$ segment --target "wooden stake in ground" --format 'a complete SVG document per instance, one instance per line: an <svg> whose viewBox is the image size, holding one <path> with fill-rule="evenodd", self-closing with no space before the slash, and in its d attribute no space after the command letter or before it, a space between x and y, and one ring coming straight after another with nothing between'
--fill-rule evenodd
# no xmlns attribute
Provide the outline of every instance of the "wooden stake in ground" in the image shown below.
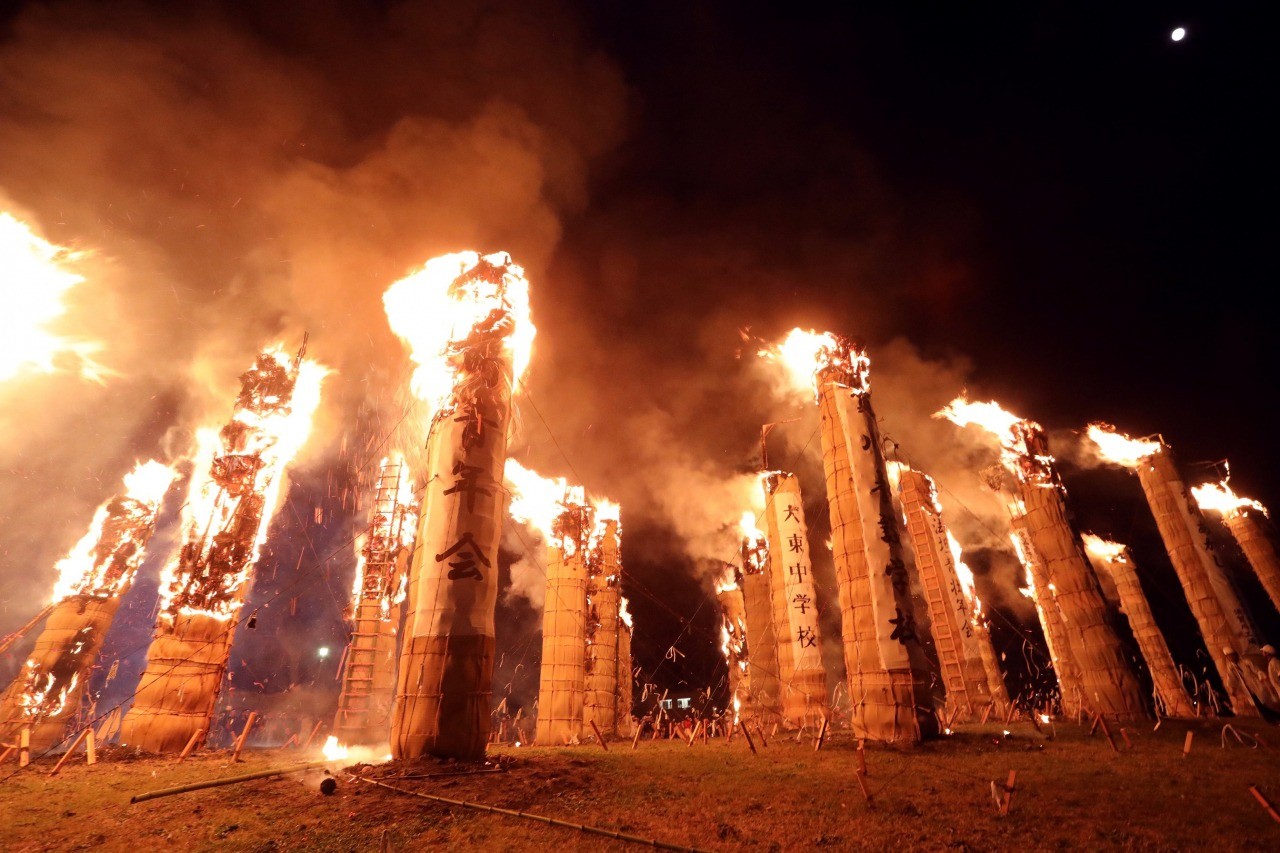
<svg viewBox="0 0 1280 853"><path fill-rule="evenodd" d="M858 766L857 773L865 777L868 773L865 750L865 740L859 739L857 745L856 753L858 762Z"/></svg>
<svg viewBox="0 0 1280 853"><path fill-rule="evenodd" d="M303 750L309 749L312 743L320 731L323 724L323 720L318 720L314 726L302 747Z"/></svg>
<svg viewBox="0 0 1280 853"><path fill-rule="evenodd" d="M765 735L763 728L758 724L756 724L756 730L760 737L762 745L767 748L769 745L768 740Z"/></svg>
<svg viewBox="0 0 1280 853"><path fill-rule="evenodd" d="M598 726L594 720L590 720L590 724L601 747L606 751L608 751L608 747L603 735L602 735Z"/></svg>
<svg viewBox="0 0 1280 853"><path fill-rule="evenodd" d="M1003 787L1003 798L999 812L1002 816L1008 815L1016 788L1017 770L1010 770L1006 782Z"/></svg>
<svg viewBox="0 0 1280 853"><path fill-rule="evenodd" d="M48 776L52 777L59 772L63 765L71 756L74 751L91 731L91 727L86 727L77 735L70 746L59 759Z"/></svg>
<svg viewBox="0 0 1280 853"><path fill-rule="evenodd" d="M18 737L19 739L18 745L19 761L19 767L26 767L30 762L30 726L23 726L19 731Z"/></svg>
<svg viewBox="0 0 1280 853"><path fill-rule="evenodd" d="M1249 791L1275 821L1280 824L1280 816L1269 801L1259 790L1256 786L1250 786Z"/></svg>
<svg viewBox="0 0 1280 853"><path fill-rule="evenodd" d="M187 758L202 740L205 734L205 729L197 729L191 736L179 756L178 761L180 763Z"/></svg>
<svg viewBox="0 0 1280 853"><path fill-rule="evenodd" d="M469 328L455 328L456 340L449 342L449 356L433 355L453 377L453 387L431 421L427 446L426 491L410 573L409 592L391 728L392 755L398 759L416 759L427 755L472 760L483 758L491 721L491 687L494 657L494 619L498 586L498 552L508 495L502 487L511 423L511 389L515 380L511 342L530 331L526 312L528 284L521 271L504 252L482 257L464 252L466 268L449 282L432 278L432 263L419 274L400 281L385 296L390 303L397 288L447 293L465 316L481 318ZM435 262L453 267L448 276L456 274L458 254ZM581 726L581 705L575 713Z"/></svg>
<svg viewBox="0 0 1280 853"><path fill-rule="evenodd" d="M747 741L749 747L752 754L758 754L754 743L751 737L749 730L746 726L742 726L742 732Z"/></svg>
<svg viewBox="0 0 1280 853"><path fill-rule="evenodd" d="M1193 731L1188 731L1184 740L1183 757L1186 758L1189 754L1191 749L1194 733Z"/></svg>
<svg viewBox="0 0 1280 853"><path fill-rule="evenodd" d="M816 751L820 750L824 742L828 726L828 720L824 717L817 737L814 746L814 750Z"/></svg>
<svg viewBox="0 0 1280 853"><path fill-rule="evenodd" d="M91 766L97 763L96 750L96 733L90 728L88 728L85 742L86 746L86 762L87 766Z"/></svg>
<svg viewBox="0 0 1280 853"><path fill-rule="evenodd" d="M644 727L642 723L637 725L632 740L631 747L634 751L637 747L637 745Z"/></svg>
<svg viewBox="0 0 1280 853"><path fill-rule="evenodd" d="M246 743L249 735L257 717L257 712L251 711L247 719L243 729L236 741L232 758L233 761L240 761L240 754Z"/></svg>

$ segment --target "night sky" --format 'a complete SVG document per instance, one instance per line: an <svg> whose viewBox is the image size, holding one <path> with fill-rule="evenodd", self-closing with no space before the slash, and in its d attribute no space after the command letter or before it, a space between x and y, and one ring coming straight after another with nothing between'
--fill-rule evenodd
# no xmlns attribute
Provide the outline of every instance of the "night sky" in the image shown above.
<svg viewBox="0 0 1280 853"><path fill-rule="evenodd" d="M1087 462L1072 431L1102 419L1133 435L1161 434L1175 449L1189 485L1216 475L1197 464L1230 458L1237 492L1280 505L1271 380L1277 365L1267 291L1273 284L1277 68L1264 4L1019 4L877 11L732 3L199 3L182 10L137 1L105 11L90 3L0 4L0 208L21 210L53 240L96 248L110 264L70 318L122 375L98 389L71 377L29 379L1 388L0 631L26 621L54 563L135 458L179 449L201 418L225 416L233 379L262 340L311 336L313 354L341 372L283 521L253 596L264 618L237 650L240 679L332 685L332 670L278 660L342 642L341 607L352 565L342 543L359 522L349 491L377 460L369 451L403 416L404 352L381 318L380 292L430 256L463 248L506 249L529 270L539 334L515 451L526 463L622 501L638 665L662 687L697 690L720 679L717 616L707 579L733 550L722 527L742 513L716 484L755 469L761 423L806 417L778 431L770 452L802 475L816 551L826 535L812 406L780 393L740 332L775 341L794 325L849 334L868 344L884 431L939 477L1011 659L1039 629L1012 587L1011 562L976 480L983 444L927 417L965 387L1049 428L1080 527L1131 543L1176 658L1193 663L1193 626L1133 475ZM537 610L504 598L499 621L499 692L536 690ZM136 600L106 653L122 655L147 638L150 605ZM1268 636L1280 639L1280 619L1237 559L1238 575ZM828 556L819 569L829 634L837 612ZM148 591L164 555L156 545L134 595ZM504 540L504 569L527 550L514 529ZM686 657L660 664L673 642ZM411 420L392 440L414 442ZM57 533L36 538L35 518Z"/></svg>

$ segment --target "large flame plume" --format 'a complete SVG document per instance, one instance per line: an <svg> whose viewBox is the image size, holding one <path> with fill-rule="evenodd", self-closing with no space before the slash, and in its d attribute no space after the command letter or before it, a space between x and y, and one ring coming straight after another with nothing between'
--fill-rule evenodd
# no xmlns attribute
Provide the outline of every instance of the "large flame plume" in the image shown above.
<svg viewBox="0 0 1280 853"><path fill-rule="evenodd" d="M585 488L579 485L570 485L565 478L545 477L525 467L512 458L505 463L504 475L510 495L509 512L513 519L530 527L545 541L561 549L568 556L576 555L578 548L586 548L589 555L598 555L609 522L615 522L615 535L620 537L620 505L605 498L588 497Z"/></svg>
<svg viewBox="0 0 1280 853"><path fill-rule="evenodd" d="M869 377L870 361L863 348L848 338L829 332L820 332L793 328L781 343L766 345L757 352L760 357L781 364L785 369L791 384L796 390L809 390L816 395L822 382L833 381L846 385L861 393L869 392Z"/></svg>
<svg viewBox="0 0 1280 853"><path fill-rule="evenodd" d="M471 250L433 258L421 269L392 284L384 294L383 301L391 329L409 345L411 359L417 365L410 384L415 395L432 407L428 419L438 410L448 408L461 374L480 367L463 364L467 340L491 332L493 324L513 323L513 330L503 338L513 357L514 381L519 382L529 367L536 330L530 317L529 286L522 269L504 251L483 256Z"/></svg>
<svg viewBox="0 0 1280 853"><path fill-rule="evenodd" d="M1127 549L1125 545L1104 539L1094 534L1084 533L1081 538L1087 553L1099 560L1107 563L1126 562L1125 556Z"/></svg>
<svg viewBox="0 0 1280 853"><path fill-rule="evenodd" d="M47 373L54 372L61 361L69 356L82 377L100 382L105 372L91 357L100 347L95 344L75 341L56 335L49 327L66 313L65 299L69 291L86 280L73 267L85 254L49 242L36 234L30 226L8 213L0 211L0 302L4 307L0 314L0 381L11 379L26 368Z"/></svg>
<svg viewBox="0 0 1280 853"><path fill-rule="evenodd" d="M241 377L242 389L230 422L220 430L204 429L197 434L197 466L183 513L184 544L175 560L166 567L161 582L161 618L179 613L201 613L228 620L237 609L283 492L284 470L308 439L328 369L314 361L288 355L279 346L261 353L254 365Z"/></svg>
<svg viewBox="0 0 1280 853"><path fill-rule="evenodd" d="M1237 495L1225 479L1217 483L1205 483L1191 488L1191 492L1201 510L1220 512L1225 518L1238 515L1249 509L1256 510L1269 517L1266 507L1260 502Z"/></svg>
<svg viewBox="0 0 1280 853"><path fill-rule="evenodd" d="M1134 439L1120 432L1110 425L1102 423L1091 423L1086 430L1089 437L1095 444L1097 451L1103 460L1128 468L1135 468L1145 459L1161 451L1160 441L1145 439Z"/></svg>
<svg viewBox="0 0 1280 853"><path fill-rule="evenodd" d="M948 420L960 427L977 426L994 436L999 442L1001 463L1022 482L1029 482L1047 486L1055 484L1054 459L1047 451L1047 444L1043 429L1038 423L1011 413L994 401L974 402L961 395L937 412L934 417Z"/></svg>
<svg viewBox="0 0 1280 853"><path fill-rule="evenodd" d="M56 564L58 575L51 600L56 603L77 594L104 598L115 595L131 582L143 555L143 544L153 531L160 502L172 483L175 473L172 468L153 460L139 464L124 479L125 491L98 508L87 532L64 558Z"/></svg>

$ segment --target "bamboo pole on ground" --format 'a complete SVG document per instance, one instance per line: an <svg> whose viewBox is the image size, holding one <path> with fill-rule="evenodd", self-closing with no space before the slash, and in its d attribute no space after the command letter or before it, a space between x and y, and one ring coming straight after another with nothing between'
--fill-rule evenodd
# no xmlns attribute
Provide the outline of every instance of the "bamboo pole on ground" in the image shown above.
<svg viewBox="0 0 1280 853"><path fill-rule="evenodd" d="M778 640L783 713L789 723L798 727L826 716L829 712L816 591L813 580L810 546L798 478L786 472L776 471L763 473L766 528L769 541L771 588L774 622Z"/></svg>

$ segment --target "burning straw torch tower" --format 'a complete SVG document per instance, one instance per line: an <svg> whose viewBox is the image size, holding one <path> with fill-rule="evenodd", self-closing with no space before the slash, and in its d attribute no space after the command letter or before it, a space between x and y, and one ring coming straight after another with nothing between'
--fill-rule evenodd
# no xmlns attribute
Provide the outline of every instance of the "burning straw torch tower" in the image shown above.
<svg viewBox="0 0 1280 853"><path fill-rule="evenodd" d="M58 573L48 620L28 660L0 700L0 738L8 739L21 726L30 726L30 747L43 751L61 740L68 722L78 710L90 674L121 601L131 585L155 526L158 508L174 477L173 469L152 460L139 465L124 478L124 491L98 508L87 533L56 566Z"/></svg>
<svg viewBox="0 0 1280 853"><path fill-rule="evenodd" d="M1126 546L1085 533L1082 538L1087 553L1097 568L1110 576L1116 588L1121 610L1126 616L1152 677L1157 708L1163 716L1179 718L1195 717L1195 713L1163 634L1156 623L1133 562Z"/></svg>
<svg viewBox="0 0 1280 853"><path fill-rule="evenodd" d="M588 577L586 604L586 638L584 723L589 727L593 722L605 736L617 734L620 717L630 712L618 709L618 661L621 564L620 555L620 509L617 504L603 503L596 505L593 533L588 543L587 565Z"/></svg>
<svg viewBox="0 0 1280 853"><path fill-rule="evenodd" d="M1179 474L1170 447L1160 441L1130 438L1106 424L1091 424L1087 431L1104 460L1135 471L1150 506L1162 539L1200 629L1207 649L1227 690L1234 713L1253 717L1257 712L1246 687L1232 672L1224 650L1230 649L1243 656L1249 647L1257 644L1257 633L1209 540L1206 525Z"/></svg>
<svg viewBox="0 0 1280 853"><path fill-rule="evenodd" d="M761 475L766 501L765 515L770 547L771 586L775 629L778 635L783 712L788 725L817 725L829 715L825 668L823 663L821 637L807 531L798 478L787 472L771 471Z"/></svg>
<svg viewBox="0 0 1280 853"><path fill-rule="evenodd" d="M353 591L353 629L343 664L342 685L334 727L334 735L343 744L380 744L386 741L395 684L398 628L406 590L408 561L416 529L417 515L410 472L399 456L382 460L374 492L369 527L358 543L357 568Z"/></svg>
<svg viewBox="0 0 1280 853"><path fill-rule="evenodd" d="M729 705L733 710L732 721L737 722L741 719L751 717L753 712L750 695L749 653L745 604L740 571L737 566L731 564L726 566L725 570L715 587L718 602L721 609L721 649L726 661L729 692Z"/></svg>
<svg viewBox="0 0 1280 853"><path fill-rule="evenodd" d="M931 621L931 631L937 653L950 717L962 712L974 720L992 703L1007 705L1008 697L997 664L994 674L994 684L988 674L987 661L995 664L996 658L982 615L981 601L977 597L973 574L960 558L960 547L944 521L935 483L932 478L901 463L890 461L888 465L891 477L896 477L904 518Z"/></svg>
<svg viewBox="0 0 1280 853"><path fill-rule="evenodd" d="M751 696L750 708L758 715L762 724L782 721L780 652L772 599L769 546L767 536L756 527L755 516L749 511L743 514L740 525L743 536L740 551L742 566L742 582L747 631L750 644L747 681Z"/></svg>
<svg viewBox="0 0 1280 853"><path fill-rule="evenodd" d="M633 703L633 684L634 680L631 650L633 623L627 599L620 595L617 653L616 660L617 670L616 681L616 711L618 734L623 737L630 736L633 723L632 711Z"/></svg>
<svg viewBox="0 0 1280 853"><path fill-rule="evenodd" d="M902 555L900 530L893 509L878 426L871 404L869 380L870 361L863 349L850 340L830 333L805 332L796 328L779 347L762 351L761 356L782 361L796 387L816 391L820 412L822 445L833 542L833 554L840 594L845 659L855 736L891 742L915 742L937 733L937 720L931 709L928 669L910 596L910 581Z"/></svg>
<svg viewBox="0 0 1280 853"><path fill-rule="evenodd" d="M566 494L562 509L553 522L547 553L547 581L544 605L542 656L535 742L542 746L575 743L581 739L584 719L586 644L587 568L588 539L594 525L591 508L586 504L580 487Z"/></svg>
<svg viewBox="0 0 1280 853"><path fill-rule="evenodd" d="M274 349L261 353L253 366L240 377L242 387L231 420L219 431L203 430L198 437L198 462L182 517L185 541L161 577L159 618L134 703L122 723L120 742L154 752L180 751L199 731L208 734L215 704L227 667L233 637L263 541L283 493L285 468L305 443L320 396L320 385L327 371L315 362Z"/></svg>
<svg viewBox="0 0 1280 853"><path fill-rule="evenodd" d="M513 383L527 368L534 332L529 313L527 280L505 252L483 256L465 252L433 259L423 269L394 284L383 297L392 330L408 343L417 366L412 383L414 393L431 407L427 450L426 491L411 565L405 632L402 642L391 728L392 755L401 760L427 755L472 759L482 758L489 733L499 544L506 500L502 480L511 425Z"/></svg>
<svg viewBox="0 0 1280 853"><path fill-rule="evenodd" d="M1096 714L1104 714L1124 721L1148 717L1139 682L1126 660L1118 638L1107 620L1105 600L1076 535L1068 520L1065 497L1043 429L1034 422L1016 417L993 403L975 404L960 397L937 414L961 426L974 423L995 435L1000 442L1002 463L1016 481L1017 497L1015 511L1033 553L1029 558L1042 560L1052 594L1062 617L1071 658L1079 671L1084 706ZM1038 593L1042 595L1040 578L1034 579Z"/></svg>
<svg viewBox="0 0 1280 853"><path fill-rule="evenodd" d="M1191 490L1201 510L1220 513L1224 523L1241 549L1275 607L1280 610L1280 558L1259 517L1268 518L1267 509L1259 501L1237 496L1225 480L1219 483L1206 483Z"/></svg>
<svg viewBox="0 0 1280 853"><path fill-rule="evenodd" d="M1010 539L1015 553L1025 572L1027 586L1019 591L1033 601L1048 651L1053 671L1059 686L1059 693L1063 709L1067 713L1082 708L1085 694L1080 670L1075 661L1067 634L1066 624L1049 577L1047 565L1036 549L1028 531L1021 503L1015 498L1010 505L1011 523Z"/></svg>

